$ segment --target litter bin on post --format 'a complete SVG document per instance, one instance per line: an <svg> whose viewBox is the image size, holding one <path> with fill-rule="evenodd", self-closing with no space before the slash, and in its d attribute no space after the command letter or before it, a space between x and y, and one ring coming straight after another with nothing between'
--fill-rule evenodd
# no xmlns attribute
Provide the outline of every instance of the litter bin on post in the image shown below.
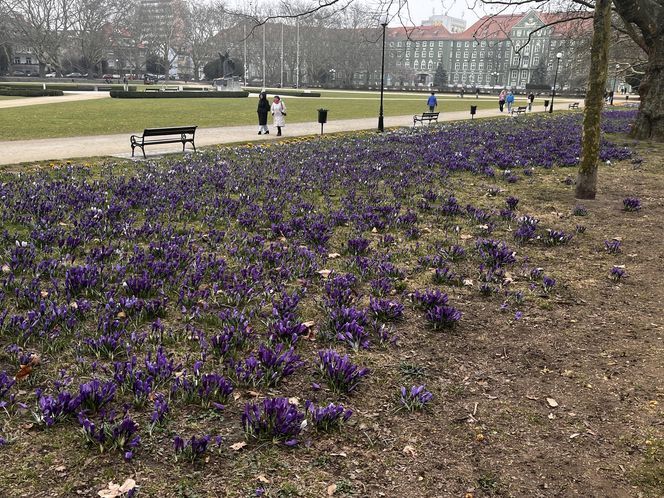
<svg viewBox="0 0 664 498"><path fill-rule="evenodd" d="M327 109L319 108L318 111L318 123L320 123L321 127L321 135L323 135L323 126L327 121L327 115L328 111Z"/></svg>
<svg viewBox="0 0 664 498"><path fill-rule="evenodd" d="M550 101L548 100L544 100L544 105L545 111L548 109Z"/></svg>
<svg viewBox="0 0 664 498"><path fill-rule="evenodd" d="M475 105L471 105L470 108L471 119L474 119L474 115L476 114L477 110L477 106Z"/></svg>

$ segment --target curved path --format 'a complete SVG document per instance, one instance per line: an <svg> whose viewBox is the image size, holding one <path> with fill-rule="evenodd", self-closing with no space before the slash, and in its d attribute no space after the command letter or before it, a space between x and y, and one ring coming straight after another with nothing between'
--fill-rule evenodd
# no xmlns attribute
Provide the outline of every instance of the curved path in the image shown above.
<svg viewBox="0 0 664 498"><path fill-rule="evenodd" d="M0 165L4 165L31 162L105 156L113 156L123 158L131 158L131 149L129 143L129 133L122 134L13 141L0 141ZM196 135L196 147L243 142L273 141L278 139L273 130L271 135L257 135L257 126L247 125L234 127L198 128ZM324 130L328 133L377 129L377 117L360 119L334 120L326 124ZM314 122L288 124L284 131L284 138L316 135L320 133L320 125ZM146 152L149 159L160 155L182 151L178 143L147 147ZM384 118L385 127L395 127L412 126L412 114L403 116L388 116ZM442 112L440 116L440 122L471 119L468 111ZM496 109L479 110L476 117L481 118L503 116L507 119L519 119L500 112ZM108 94L93 92L94 98L105 98ZM560 109L565 109L567 104L561 98ZM138 149L136 159L142 159L142 153ZM542 106L537 106L536 112L542 112ZM48 102L53 103L52 96Z"/></svg>

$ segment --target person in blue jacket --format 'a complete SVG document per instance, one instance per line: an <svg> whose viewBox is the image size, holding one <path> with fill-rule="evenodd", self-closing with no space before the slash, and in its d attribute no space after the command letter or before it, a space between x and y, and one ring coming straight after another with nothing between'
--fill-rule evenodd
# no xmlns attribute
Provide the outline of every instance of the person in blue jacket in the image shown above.
<svg viewBox="0 0 664 498"><path fill-rule="evenodd" d="M435 108L437 107L437 99L434 92L431 92L431 94L428 99L427 104L429 108L430 112L435 112Z"/></svg>
<svg viewBox="0 0 664 498"><path fill-rule="evenodd" d="M512 112L512 107L515 99L514 94L510 91L508 91L506 98L507 110L508 114Z"/></svg>

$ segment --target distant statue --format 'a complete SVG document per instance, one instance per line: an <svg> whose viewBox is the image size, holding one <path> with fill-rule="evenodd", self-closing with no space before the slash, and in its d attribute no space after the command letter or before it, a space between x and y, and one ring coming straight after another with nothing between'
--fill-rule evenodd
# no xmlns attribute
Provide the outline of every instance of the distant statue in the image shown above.
<svg viewBox="0 0 664 498"><path fill-rule="evenodd" d="M225 78L229 77L233 75L235 70L235 64L230 57L228 50L222 55L220 52L219 55L222 67L222 77Z"/></svg>

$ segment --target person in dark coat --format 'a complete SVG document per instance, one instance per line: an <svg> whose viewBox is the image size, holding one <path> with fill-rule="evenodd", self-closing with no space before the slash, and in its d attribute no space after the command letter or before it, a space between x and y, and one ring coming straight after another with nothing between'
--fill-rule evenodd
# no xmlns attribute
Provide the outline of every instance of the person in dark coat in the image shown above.
<svg viewBox="0 0 664 498"><path fill-rule="evenodd" d="M257 110L259 125L259 129L258 134L269 134L269 130L267 124L268 114L270 111L270 104L267 98L266 92L260 92Z"/></svg>

